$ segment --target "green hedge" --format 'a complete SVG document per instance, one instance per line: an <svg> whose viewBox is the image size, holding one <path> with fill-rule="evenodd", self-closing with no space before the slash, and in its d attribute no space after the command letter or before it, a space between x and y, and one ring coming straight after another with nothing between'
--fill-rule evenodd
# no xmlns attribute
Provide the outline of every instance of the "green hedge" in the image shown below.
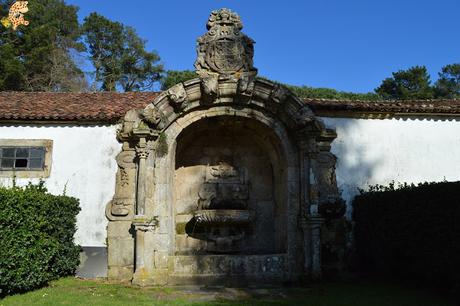
<svg viewBox="0 0 460 306"><path fill-rule="evenodd" d="M387 187L379 186L370 187L369 191L357 196L353 203L354 234L358 267L362 272L427 282L428 285L457 287L460 283L460 215L460 182L443 182L441 183L424 183L417 186L404 184L395 188L394 183Z"/></svg>
<svg viewBox="0 0 460 306"><path fill-rule="evenodd" d="M41 183L37 185L29 185L23 188L16 187L10 188L0 187L0 283L1 295L30 290L44 285L49 281L62 276L74 274L79 262L80 247L75 245L73 241L73 236L76 230L76 217L80 209L78 200L71 197L50 195Z"/></svg>

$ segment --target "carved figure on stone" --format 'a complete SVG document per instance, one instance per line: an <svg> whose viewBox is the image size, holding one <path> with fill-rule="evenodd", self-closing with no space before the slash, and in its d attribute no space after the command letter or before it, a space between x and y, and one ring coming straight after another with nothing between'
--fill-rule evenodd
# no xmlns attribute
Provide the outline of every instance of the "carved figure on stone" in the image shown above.
<svg viewBox="0 0 460 306"><path fill-rule="evenodd" d="M125 140L132 136L133 132L139 125L141 121L141 110L133 109L127 112L124 117L122 121L122 127L117 132L118 139Z"/></svg>
<svg viewBox="0 0 460 306"><path fill-rule="evenodd" d="M290 93L288 89L284 86L280 85L276 85L273 89L270 95L270 100L271 100L276 104L281 104L287 97Z"/></svg>
<svg viewBox="0 0 460 306"><path fill-rule="evenodd" d="M229 164L225 162L220 162L218 165L210 167L210 172L212 176L220 178L233 177L237 176L238 174L237 170L232 166Z"/></svg>
<svg viewBox="0 0 460 306"><path fill-rule="evenodd" d="M142 112L142 116L144 120L145 121L152 126L160 130L164 128L164 122L163 115L157 108L157 107L152 104L151 104L144 108Z"/></svg>
<svg viewBox="0 0 460 306"><path fill-rule="evenodd" d="M303 107L293 116L295 123L296 128L301 129L299 128L303 128L311 123L314 119L314 115L310 108L306 106L304 107Z"/></svg>
<svg viewBox="0 0 460 306"><path fill-rule="evenodd" d="M176 112L180 111L182 109L183 105L187 100L187 94L184 87L182 83L179 83L169 89L168 89L167 93L170 103L173 107Z"/></svg>
<svg viewBox="0 0 460 306"><path fill-rule="evenodd" d="M254 41L250 38L241 32L243 25L239 16L235 13L228 9L224 8L212 12L208 20L207 26L208 32L197 39L197 59L195 63L196 71L202 81L202 87L204 94L211 98L215 98L219 96L218 85L218 80L223 79L238 82L238 89L240 93L246 93L252 89L254 78L257 73L257 69L253 67Z"/></svg>
<svg viewBox="0 0 460 306"><path fill-rule="evenodd" d="M217 185L215 184L214 184L207 183L203 184L198 194L199 196L198 205L198 209L200 210L205 209L209 209L210 205L211 207L211 202L216 198L217 194Z"/></svg>

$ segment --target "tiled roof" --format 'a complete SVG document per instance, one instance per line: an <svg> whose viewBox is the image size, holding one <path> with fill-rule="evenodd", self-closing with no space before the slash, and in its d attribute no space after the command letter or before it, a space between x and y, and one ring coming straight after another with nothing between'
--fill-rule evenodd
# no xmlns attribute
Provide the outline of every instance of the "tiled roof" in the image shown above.
<svg viewBox="0 0 460 306"><path fill-rule="evenodd" d="M460 115L460 100L418 100L396 101L352 101L336 100L314 99L304 99L305 102L311 107L314 112L319 114L334 113L349 113L351 117L354 114L361 113L366 114L377 113L395 115L421 115L425 114L436 115Z"/></svg>
<svg viewBox="0 0 460 306"><path fill-rule="evenodd" d="M15 120L22 121L76 121L99 122L114 122L120 119L129 109L142 108L155 99L158 93L152 92L112 93L107 92L89 93L55 93L33 92L0 92L0 120L5 121ZM404 101L383 101L379 102L363 101L351 101L316 99L304 99L305 103L309 105L317 115L340 114L344 116L351 116L368 113L408 115L415 114L446 115L460 115L460 100L442 100Z"/></svg>
<svg viewBox="0 0 460 306"><path fill-rule="evenodd" d="M58 93L36 92L0 92L0 120L38 120L61 121L86 121L109 122L117 121L129 110L135 108L142 108L154 100L158 93L150 92L112 93L108 92L100 93Z"/></svg>

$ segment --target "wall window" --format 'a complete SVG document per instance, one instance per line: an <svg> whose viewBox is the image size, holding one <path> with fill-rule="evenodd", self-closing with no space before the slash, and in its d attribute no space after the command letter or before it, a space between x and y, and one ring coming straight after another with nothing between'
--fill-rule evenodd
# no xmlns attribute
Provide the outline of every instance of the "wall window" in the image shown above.
<svg viewBox="0 0 460 306"><path fill-rule="evenodd" d="M11 177L15 176L19 178L25 178L48 177L50 172L51 160L52 140L22 139L0 139L0 177Z"/></svg>

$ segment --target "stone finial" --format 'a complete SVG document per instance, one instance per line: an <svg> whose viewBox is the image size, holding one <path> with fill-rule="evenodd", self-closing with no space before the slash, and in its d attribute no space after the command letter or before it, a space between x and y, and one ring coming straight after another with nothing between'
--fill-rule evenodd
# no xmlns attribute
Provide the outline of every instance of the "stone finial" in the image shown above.
<svg viewBox="0 0 460 306"><path fill-rule="evenodd" d="M243 84L239 84L239 88L245 90L252 87L247 83L251 83L257 73L257 69L253 67L254 41L240 31L243 27L240 17L229 9L224 8L212 12L208 20L207 26L208 32L197 39L197 59L195 63L195 68L203 83L203 88L206 94L214 97L218 97L218 79L233 80Z"/></svg>

